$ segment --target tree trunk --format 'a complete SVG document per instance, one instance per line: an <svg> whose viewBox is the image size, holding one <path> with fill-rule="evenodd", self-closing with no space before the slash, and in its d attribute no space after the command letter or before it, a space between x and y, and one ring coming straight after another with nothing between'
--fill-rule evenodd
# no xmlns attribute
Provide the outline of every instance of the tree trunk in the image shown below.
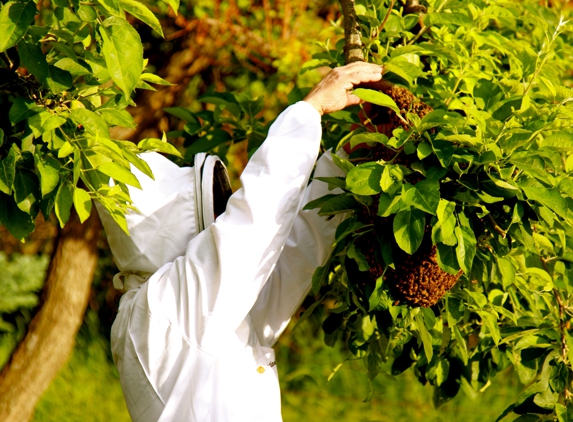
<svg viewBox="0 0 573 422"><path fill-rule="evenodd" d="M82 323L88 300L92 280L98 259L97 243L100 231L100 222L94 208L91 216L82 225L74 211L68 222L58 235L48 270L40 304L37 312L31 322L27 333L0 374L0 420L4 422L22 422L29 421L33 415L36 404L71 354L75 341L75 337Z"/></svg>

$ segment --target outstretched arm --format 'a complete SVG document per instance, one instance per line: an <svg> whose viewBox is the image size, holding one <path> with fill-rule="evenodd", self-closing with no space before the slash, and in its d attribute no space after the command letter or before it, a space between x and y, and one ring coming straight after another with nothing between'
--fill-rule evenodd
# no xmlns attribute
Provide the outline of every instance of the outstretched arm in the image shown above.
<svg viewBox="0 0 573 422"><path fill-rule="evenodd" d="M301 210L295 219L294 224L275 268L260 294L250 313L251 319L257 333L258 338L263 346L271 347L276 341L310 290L312 276L316 268L325 264L331 249L336 229L343 217L339 215L327 221L325 217L318 216L318 210ZM334 164L329 150L319 159L313 177L330 177L343 176L344 172ZM340 192L340 190L329 191L327 183L314 179L307 188L302 205L327 194Z"/></svg>
<svg viewBox="0 0 573 422"><path fill-rule="evenodd" d="M160 312L181 330L183 335L207 351L217 349L226 333L233 333L249 313L273 270L292 230L296 218L303 204L306 187L317 156L321 137L320 114L337 110L356 103L356 97L347 93L356 83L381 80L381 67L364 63L355 63L332 71L303 101L288 108L271 127L268 138L250 160L241 178L243 187L230 197L226 211L209 227L190 242L184 257L179 258L157 279L150 280L147 294L152 312Z"/></svg>

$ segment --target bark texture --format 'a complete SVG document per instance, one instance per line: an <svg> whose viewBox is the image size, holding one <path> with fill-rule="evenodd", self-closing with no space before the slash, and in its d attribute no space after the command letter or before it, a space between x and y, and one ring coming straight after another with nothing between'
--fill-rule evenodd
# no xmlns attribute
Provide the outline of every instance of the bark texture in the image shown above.
<svg viewBox="0 0 573 422"><path fill-rule="evenodd" d="M361 39L361 34L355 9L355 4L354 0L341 0L342 11L344 18L344 22L345 38L346 42L344 47L345 59L345 63L348 64L358 61L365 61L364 55L362 49L363 45Z"/></svg>
<svg viewBox="0 0 573 422"><path fill-rule="evenodd" d="M32 418L36 404L71 354L75 341L75 337L82 323L87 304L92 280L98 259L97 244L101 227L95 208L91 216L81 225L75 211L66 225L59 234L55 244L51 261L47 271L46 280L39 309L31 322L27 333L0 374L0 422L25 422Z"/></svg>

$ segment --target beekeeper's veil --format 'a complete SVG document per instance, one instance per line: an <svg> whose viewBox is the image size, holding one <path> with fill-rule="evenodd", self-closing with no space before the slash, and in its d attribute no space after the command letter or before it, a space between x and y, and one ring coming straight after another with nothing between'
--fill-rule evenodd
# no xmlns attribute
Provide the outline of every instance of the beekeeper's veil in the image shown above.
<svg viewBox="0 0 573 422"><path fill-rule="evenodd" d="M134 205L138 211L131 211L126 215L127 225L130 235L126 234L103 207L96 203L116 264L121 272L114 277L114 286L118 289L130 290L143 282L163 265L184 254L189 241L214 221L215 215L222 213L230 193L230 186L225 167L218 157L206 155L202 153L195 156L194 167L179 167L158 153L145 153L140 156L148 163L156 180L150 178L132 166L132 171L139 181L142 189L128 187Z"/></svg>

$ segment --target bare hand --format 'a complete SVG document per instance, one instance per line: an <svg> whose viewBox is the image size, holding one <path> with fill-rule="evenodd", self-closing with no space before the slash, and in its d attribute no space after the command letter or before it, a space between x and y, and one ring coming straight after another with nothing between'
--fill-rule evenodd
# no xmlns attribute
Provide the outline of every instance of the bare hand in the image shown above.
<svg viewBox="0 0 573 422"><path fill-rule="evenodd" d="M315 86L304 99L304 101L310 103L321 115L341 110L347 106L359 104L363 101L356 96L350 93L355 85L367 82L374 82L382 80L383 66L362 62L356 62L345 66L336 68L329 72L324 79Z"/></svg>

